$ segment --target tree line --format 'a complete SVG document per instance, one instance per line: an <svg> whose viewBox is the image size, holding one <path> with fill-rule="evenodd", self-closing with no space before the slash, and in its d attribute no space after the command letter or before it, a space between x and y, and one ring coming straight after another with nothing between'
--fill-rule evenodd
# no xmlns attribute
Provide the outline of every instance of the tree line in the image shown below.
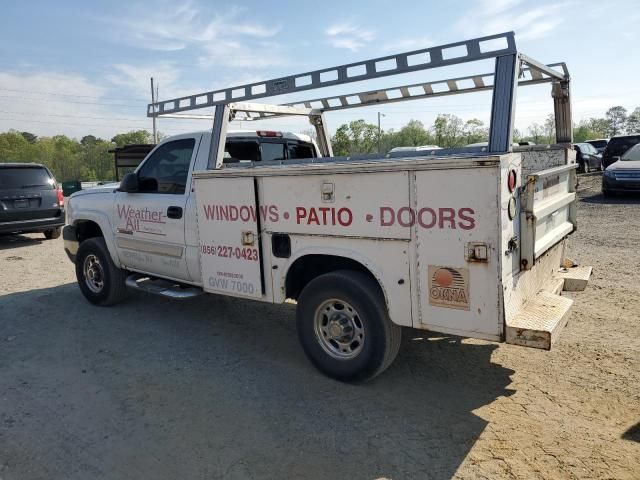
<svg viewBox="0 0 640 480"><path fill-rule="evenodd" d="M431 126L425 126L421 121L411 120L397 131L393 129L378 131L378 127L361 119L340 126L332 138L334 155L340 156L381 152L387 152L395 147L408 146L435 145L444 148L462 147L470 144L488 141L489 129L480 119L472 119L465 121L455 115L443 114L437 116ZM578 143L591 139L606 138L627 133L640 133L640 107L636 108L630 115L623 106L614 106L607 110L604 117L584 119L574 127L574 142ZM538 144L546 144L555 143L555 122L554 115L550 113L542 124L536 123L531 124L524 133L515 128L513 135L514 142L532 142Z"/></svg>
<svg viewBox="0 0 640 480"><path fill-rule="evenodd" d="M64 135L58 135L51 137L38 137L31 133L12 130L0 134L0 162L32 162L44 164L50 169L58 181L77 180L87 181L108 180L115 180L114 161L114 155L108 152L116 147L132 144L151 143L152 139L150 132L143 130L132 131L116 135L110 140L105 140L91 135L87 135L78 140L70 138Z"/></svg>
<svg viewBox="0 0 640 480"><path fill-rule="evenodd" d="M137 130L119 134L107 140L87 135L78 140L62 135L50 137L38 137L31 133L12 130L0 134L0 162L30 162L41 163L49 167L59 181L75 180L90 181L106 181L115 179L113 156L109 151L116 147L132 144L152 143L151 133L146 130ZM378 127L361 119L340 126L332 138L334 154L340 156L381 152L387 152L395 147L406 146L435 145L445 148L459 147L488 140L488 127L479 119L463 120L455 115L442 114L437 116L432 125L426 126L420 121L413 119L398 130L391 129L378 131ZM629 114L623 106L610 107L603 118L589 118L578 123L574 128L574 142L582 142L589 139L605 138L620 134L640 132L640 106ZM549 115L542 124L534 123L524 132L514 130L514 142L530 141L538 144L555 143L555 124L553 115Z"/></svg>

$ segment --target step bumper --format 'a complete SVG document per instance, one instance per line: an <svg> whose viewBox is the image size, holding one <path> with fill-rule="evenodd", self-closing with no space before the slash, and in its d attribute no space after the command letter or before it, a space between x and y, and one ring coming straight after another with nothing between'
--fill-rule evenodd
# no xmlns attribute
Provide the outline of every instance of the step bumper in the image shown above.
<svg viewBox="0 0 640 480"><path fill-rule="evenodd" d="M564 281L563 290L573 292L584 291L590 278L592 271L592 266L573 266L575 267L562 268L554 274L554 279L559 279Z"/></svg>
<svg viewBox="0 0 640 480"><path fill-rule="evenodd" d="M506 324L505 333L505 343L535 348L549 350L558 337L568 321L573 300L547 291L542 290L532 299Z"/></svg>

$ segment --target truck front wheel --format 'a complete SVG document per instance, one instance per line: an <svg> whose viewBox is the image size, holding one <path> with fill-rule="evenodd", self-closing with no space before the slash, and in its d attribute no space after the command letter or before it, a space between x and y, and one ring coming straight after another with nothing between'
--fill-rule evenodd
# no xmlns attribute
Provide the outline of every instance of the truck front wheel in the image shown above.
<svg viewBox="0 0 640 480"><path fill-rule="evenodd" d="M46 229L43 233L46 239L50 240L52 239L56 239L60 237L62 229L61 227L51 229L47 230Z"/></svg>
<svg viewBox="0 0 640 480"><path fill-rule="evenodd" d="M107 306L120 302L126 295L126 272L116 267L112 260L104 239L100 237L94 237L83 241L79 246L75 264L77 280L82 293L88 301L96 305Z"/></svg>
<svg viewBox="0 0 640 480"><path fill-rule="evenodd" d="M308 283L298 298L297 313L297 328L300 341L307 356L318 369L330 377L343 381L362 381L370 379L384 371L392 362L398 353L401 337L401 327L392 323L388 315L384 299L376 282L368 276L360 272L348 270L342 270L321 275Z"/></svg>

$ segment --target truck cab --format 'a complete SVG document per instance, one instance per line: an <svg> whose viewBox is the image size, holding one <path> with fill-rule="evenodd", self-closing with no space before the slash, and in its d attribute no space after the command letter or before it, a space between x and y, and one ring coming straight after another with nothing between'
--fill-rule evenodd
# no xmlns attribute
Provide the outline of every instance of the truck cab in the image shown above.
<svg viewBox="0 0 640 480"><path fill-rule="evenodd" d="M113 251L119 262L130 270L197 285L201 284L197 250L198 246L194 197L191 187L193 171L206 169L211 140L211 131L203 131L173 136L164 140L152 150L135 170L135 176L129 176L128 181L137 178L136 186L129 184L127 189L114 184L75 193L71 198L68 205L72 216L77 204L96 204L103 215L96 214L97 226L108 229L113 238ZM224 164L239 164L266 161L286 161L301 158L316 158L319 150L309 135L288 132L259 130L238 130L228 132L224 155ZM67 254L74 257L78 247L76 241L66 241Z"/></svg>

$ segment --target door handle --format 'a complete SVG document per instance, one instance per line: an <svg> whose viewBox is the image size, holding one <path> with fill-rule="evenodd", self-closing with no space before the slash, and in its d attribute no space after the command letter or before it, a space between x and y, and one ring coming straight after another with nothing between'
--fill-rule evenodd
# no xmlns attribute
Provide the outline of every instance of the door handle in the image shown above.
<svg viewBox="0 0 640 480"><path fill-rule="evenodd" d="M169 206L167 210L167 217L173 219L178 219L182 218L183 213L183 209L181 207L177 206Z"/></svg>

